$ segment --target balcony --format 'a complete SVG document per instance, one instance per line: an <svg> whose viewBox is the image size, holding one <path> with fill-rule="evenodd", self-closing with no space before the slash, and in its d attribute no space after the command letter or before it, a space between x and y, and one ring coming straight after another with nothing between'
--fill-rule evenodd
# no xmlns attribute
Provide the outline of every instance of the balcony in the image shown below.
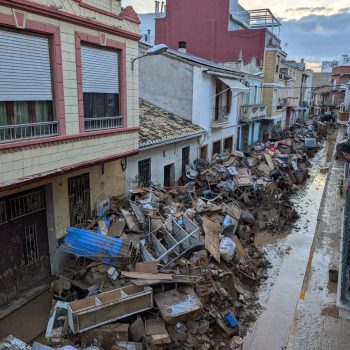
<svg viewBox="0 0 350 350"><path fill-rule="evenodd" d="M279 111L287 108L288 104L288 99L286 98L282 99L279 99L278 103L276 107L276 110Z"/></svg>
<svg viewBox="0 0 350 350"><path fill-rule="evenodd" d="M214 128L220 128L228 125L229 123L229 115L230 111L229 107L225 106L226 107L221 107L217 109L219 110L215 110L215 117L211 124L211 127Z"/></svg>
<svg viewBox="0 0 350 350"><path fill-rule="evenodd" d="M299 98L292 97L288 97L287 104L288 107L299 107Z"/></svg>
<svg viewBox="0 0 350 350"><path fill-rule="evenodd" d="M99 130L103 129L118 128L122 127L122 117L102 117L98 118L85 118L84 121L85 130L90 131Z"/></svg>
<svg viewBox="0 0 350 350"><path fill-rule="evenodd" d="M0 126L0 143L19 141L23 140L54 136L58 134L58 121L49 121L51 122L30 123L26 124L22 124L8 125Z"/></svg>
<svg viewBox="0 0 350 350"><path fill-rule="evenodd" d="M250 122L261 119L266 117L267 109L268 108L264 105L256 104L258 105L245 105L241 106L240 113L240 119L239 117L240 122Z"/></svg>

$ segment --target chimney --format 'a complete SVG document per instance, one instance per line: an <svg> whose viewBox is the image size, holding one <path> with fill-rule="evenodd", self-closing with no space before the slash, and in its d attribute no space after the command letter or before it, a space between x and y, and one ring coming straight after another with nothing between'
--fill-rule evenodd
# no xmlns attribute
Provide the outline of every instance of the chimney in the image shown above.
<svg viewBox="0 0 350 350"><path fill-rule="evenodd" d="M155 1L155 13L158 14L159 14L160 8L160 2L159 1Z"/></svg>
<svg viewBox="0 0 350 350"><path fill-rule="evenodd" d="M178 44L178 51L182 53L186 53L187 52L186 47L187 44L186 41L179 41Z"/></svg>

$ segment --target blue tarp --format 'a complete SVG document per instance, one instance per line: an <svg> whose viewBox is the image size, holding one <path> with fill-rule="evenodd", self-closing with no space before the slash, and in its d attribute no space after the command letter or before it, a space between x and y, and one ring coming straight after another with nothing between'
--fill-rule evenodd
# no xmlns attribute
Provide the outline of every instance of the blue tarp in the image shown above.
<svg viewBox="0 0 350 350"><path fill-rule="evenodd" d="M89 258L93 260L97 260L107 264L112 264L116 263L116 258L125 256L126 251L122 251L123 240L121 239L110 236L106 236L89 230L72 227L67 229L67 234L61 247L66 252L79 256Z"/></svg>

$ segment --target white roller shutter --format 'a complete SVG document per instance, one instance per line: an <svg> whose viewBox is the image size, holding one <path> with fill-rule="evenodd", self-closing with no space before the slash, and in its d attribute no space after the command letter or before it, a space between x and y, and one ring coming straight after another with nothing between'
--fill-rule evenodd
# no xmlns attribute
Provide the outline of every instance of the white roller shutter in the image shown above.
<svg viewBox="0 0 350 350"><path fill-rule="evenodd" d="M119 93L119 80L118 76L119 72L118 65L118 53L114 51L90 47L88 46L81 46L82 68L83 92L94 93L110 93L114 94Z"/></svg>
<svg viewBox="0 0 350 350"><path fill-rule="evenodd" d="M50 60L49 43L47 38L7 31L0 30L0 101L22 101L45 100L52 100L52 89Z"/></svg>

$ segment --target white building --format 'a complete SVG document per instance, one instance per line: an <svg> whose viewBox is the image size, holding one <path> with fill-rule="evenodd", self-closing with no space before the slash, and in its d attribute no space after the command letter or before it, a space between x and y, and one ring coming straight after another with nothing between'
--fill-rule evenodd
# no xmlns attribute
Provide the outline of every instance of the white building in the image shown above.
<svg viewBox="0 0 350 350"><path fill-rule="evenodd" d="M129 158L126 172L127 176L127 188L130 190L139 187L147 187L152 184L157 186L166 187L170 187L177 183L185 171L185 166L194 161L198 156L200 137L205 134L205 130L194 124L148 102L144 100L140 100L140 120L139 145L140 153L133 157Z"/></svg>
<svg viewBox="0 0 350 350"><path fill-rule="evenodd" d="M241 95L249 89L244 85L245 79L244 73L232 70L224 66L183 52L168 50L168 52L158 56L144 58L139 62L140 90L140 97L164 109L173 113L186 120L203 128L207 133L201 137L199 158L208 160L216 153L233 149L236 141ZM140 54L149 47L141 44L140 49Z"/></svg>

